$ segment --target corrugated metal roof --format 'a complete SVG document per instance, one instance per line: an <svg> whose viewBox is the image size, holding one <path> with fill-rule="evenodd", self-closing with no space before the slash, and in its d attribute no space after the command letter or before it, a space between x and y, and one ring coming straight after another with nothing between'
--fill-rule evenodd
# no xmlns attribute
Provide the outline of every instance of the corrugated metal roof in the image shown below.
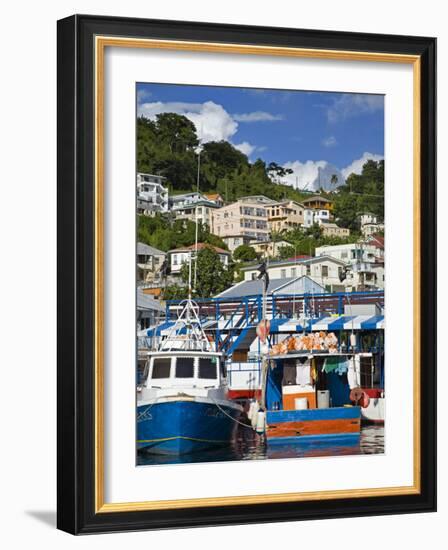
<svg viewBox="0 0 448 550"><path fill-rule="evenodd" d="M310 264L323 261L331 261L338 264L342 266L347 265L343 261L328 255L324 255L312 257L304 255L303 258L297 257L295 260L294 258L283 260L272 261L268 263L267 267L268 269L273 267L282 266L287 266L297 264ZM257 262L243 267L240 269L243 271L253 270L259 266L261 262Z"/></svg>
<svg viewBox="0 0 448 550"><path fill-rule="evenodd" d="M279 294L298 294L311 292L318 293L326 292L324 288L309 277L305 276L300 277L290 277L270 280L268 288L268 294L278 293ZM252 280L239 283L216 296L222 298L236 298L257 295L261 295L263 291L263 282L260 280Z"/></svg>
<svg viewBox="0 0 448 550"><path fill-rule="evenodd" d="M151 310L155 311L164 312L165 310L164 306L150 294L145 294L141 289L137 289L137 310Z"/></svg>
<svg viewBox="0 0 448 550"><path fill-rule="evenodd" d="M144 243L138 242L137 245L137 255L166 255L166 253Z"/></svg>

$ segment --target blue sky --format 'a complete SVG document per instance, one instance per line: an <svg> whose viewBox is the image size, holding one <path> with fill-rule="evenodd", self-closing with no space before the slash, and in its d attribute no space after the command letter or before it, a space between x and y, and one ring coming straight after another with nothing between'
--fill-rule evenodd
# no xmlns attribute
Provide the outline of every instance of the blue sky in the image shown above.
<svg viewBox="0 0 448 550"><path fill-rule="evenodd" d="M225 139L247 154L252 162L258 157L268 162L274 161L291 168L301 181L310 180L317 171L317 166L323 167L327 164L337 167L345 177L351 171L359 172L363 162L369 158L377 160L384 156L384 97L377 95L299 91L263 90L254 89L139 83L137 87L137 112L151 118L160 112L177 112L186 116L195 123L199 137L204 141Z"/></svg>

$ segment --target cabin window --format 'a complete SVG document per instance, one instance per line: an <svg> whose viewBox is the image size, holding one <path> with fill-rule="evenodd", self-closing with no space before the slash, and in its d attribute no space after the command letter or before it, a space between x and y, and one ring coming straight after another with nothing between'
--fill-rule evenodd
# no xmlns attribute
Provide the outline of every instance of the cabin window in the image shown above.
<svg viewBox="0 0 448 550"><path fill-rule="evenodd" d="M204 358L200 358L199 363L199 378L206 379L216 379L217 373L216 363L211 359Z"/></svg>
<svg viewBox="0 0 448 550"><path fill-rule="evenodd" d="M152 379L158 379L169 378L170 374L171 358L156 358L153 363L152 372Z"/></svg>
<svg viewBox="0 0 448 550"><path fill-rule="evenodd" d="M176 361L176 378L192 378L194 375L194 358L182 357L178 357Z"/></svg>

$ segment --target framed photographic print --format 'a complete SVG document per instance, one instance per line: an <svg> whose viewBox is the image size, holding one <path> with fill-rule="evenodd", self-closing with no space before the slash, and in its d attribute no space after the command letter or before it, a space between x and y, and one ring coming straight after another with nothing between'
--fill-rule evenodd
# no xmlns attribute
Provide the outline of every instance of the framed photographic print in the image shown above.
<svg viewBox="0 0 448 550"><path fill-rule="evenodd" d="M436 507L435 72L436 41L432 38L393 36L75 15L58 22L58 527L73 534L433 511Z"/></svg>

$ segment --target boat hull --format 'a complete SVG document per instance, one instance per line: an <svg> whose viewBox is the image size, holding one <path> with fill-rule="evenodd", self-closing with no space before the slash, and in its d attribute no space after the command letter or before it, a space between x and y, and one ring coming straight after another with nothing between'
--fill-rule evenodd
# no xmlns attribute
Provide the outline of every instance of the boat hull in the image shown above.
<svg viewBox="0 0 448 550"><path fill-rule="evenodd" d="M284 410L267 412L267 428L266 435L268 443L287 443L302 442L319 439L323 441L340 440L352 440L360 437L361 412L359 407L336 407L324 409Z"/></svg>
<svg viewBox="0 0 448 550"><path fill-rule="evenodd" d="M137 413L137 449L143 449L154 454L177 455L197 452L210 448L228 445L232 442L236 429L241 410L221 403L217 404L199 400L175 400L139 405Z"/></svg>
<svg viewBox="0 0 448 550"><path fill-rule="evenodd" d="M370 398L369 405L361 410L362 418L362 422L366 424L373 424L384 425L385 415L385 398Z"/></svg>

